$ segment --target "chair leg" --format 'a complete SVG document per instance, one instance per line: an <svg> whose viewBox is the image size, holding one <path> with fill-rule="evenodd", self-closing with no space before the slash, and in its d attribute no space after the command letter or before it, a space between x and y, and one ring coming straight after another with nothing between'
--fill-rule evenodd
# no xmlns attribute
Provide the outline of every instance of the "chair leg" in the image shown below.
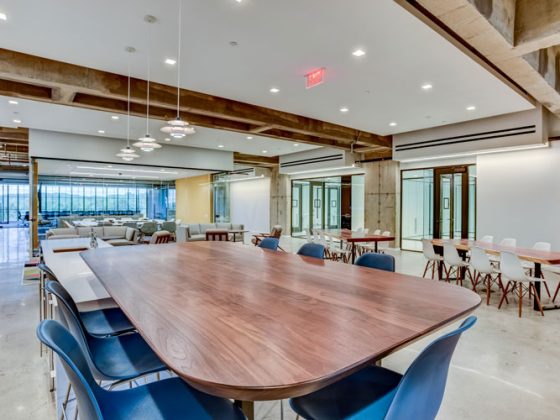
<svg viewBox="0 0 560 420"><path fill-rule="evenodd" d="M546 291L549 298L551 297L551 295L547 282L543 280L542 283L544 286Z"/></svg>
<svg viewBox="0 0 560 420"><path fill-rule="evenodd" d="M425 277L428 270L430 264L430 260L429 259L426 263L424 271L422 276L423 278Z"/></svg>
<svg viewBox="0 0 560 420"><path fill-rule="evenodd" d="M559 283L554 294L554 296L552 300L554 303L556 299L558 295L558 294L560 291L560 283Z"/></svg>
<svg viewBox="0 0 560 420"><path fill-rule="evenodd" d="M435 276L436 268L436 261L432 261L431 279L433 280Z"/></svg>
<svg viewBox="0 0 560 420"><path fill-rule="evenodd" d="M486 301L488 307L490 300L492 280L491 274L486 274L485 278L484 278L483 282L486 281Z"/></svg>
<svg viewBox="0 0 560 420"><path fill-rule="evenodd" d="M531 282L529 287L531 288L529 289L533 289L534 294L534 298L536 299L538 307L540 311L542 316L544 316L543 307L542 307L540 299L536 291L536 290L535 286L533 282Z"/></svg>
<svg viewBox="0 0 560 420"><path fill-rule="evenodd" d="M512 281L508 281L504 290L503 286L503 284L501 288L502 292L502 296L499 303L498 308L499 309L500 309L505 299L508 304L507 299L507 297L506 297L509 292L510 285L512 285ZM501 285L501 281L500 279L500 283ZM512 289L513 291L513 286Z"/></svg>
<svg viewBox="0 0 560 420"><path fill-rule="evenodd" d="M522 303L523 297L522 288L522 284L520 281L518 284L518 315L521 319L522 313Z"/></svg>

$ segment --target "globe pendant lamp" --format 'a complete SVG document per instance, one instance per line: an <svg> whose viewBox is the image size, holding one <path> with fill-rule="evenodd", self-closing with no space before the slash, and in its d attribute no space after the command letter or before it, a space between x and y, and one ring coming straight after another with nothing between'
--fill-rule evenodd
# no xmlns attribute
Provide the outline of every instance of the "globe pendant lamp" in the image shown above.
<svg viewBox="0 0 560 420"><path fill-rule="evenodd" d="M130 145L130 83L130 58L128 64L128 84L127 88L128 92L127 97L127 146L119 151L121 152L115 155L126 162L134 161L133 160L140 157ZM127 47L125 51L132 53L136 50L132 47Z"/></svg>
<svg viewBox="0 0 560 420"><path fill-rule="evenodd" d="M161 130L163 133L167 134L176 139L181 139L188 135L195 134L195 129L187 122L182 120L180 116L180 75L181 53L182 22L182 8L183 0L179 0L179 7L178 40L177 67L177 115L175 119L168 121L166 126L162 127Z"/></svg>
<svg viewBox="0 0 560 420"><path fill-rule="evenodd" d="M151 152L155 149L158 149L162 147L161 145L157 143L156 139L152 138L149 133L150 103L150 71L151 67L150 58L150 49L149 47L148 52L147 93L146 120L146 133L144 137L140 137L137 142L133 143L133 146L138 148L144 152ZM153 23L157 20L154 16L147 15L144 20L148 23ZM151 46L150 37L148 40L148 45Z"/></svg>

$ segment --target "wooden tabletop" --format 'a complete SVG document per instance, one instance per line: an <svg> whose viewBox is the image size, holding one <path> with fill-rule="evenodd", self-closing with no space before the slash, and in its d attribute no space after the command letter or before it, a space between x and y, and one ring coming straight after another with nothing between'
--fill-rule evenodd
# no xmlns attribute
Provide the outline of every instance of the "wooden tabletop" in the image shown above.
<svg viewBox="0 0 560 420"><path fill-rule="evenodd" d="M152 246L117 247L84 251L83 258L160 358L177 374L199 390L223 397L249 401L280 399L302 395L321 388L468 314L480 304L479 296L465 288L430 280L382 271L225 242L202 241Z"/></svg>
<svg viewBox="0 0 560 420"><path fill-rule="evenodd" d="M535 263L553 265L560 264L560 252L553 252L541 251L528 248L511 247L485 242L462 239L445 240L443 239L433 239L432 243L436 246L442 247L444 243L452 243L458 250L468 251L475 246L482 248L489 254L498 255L502 252L510 252L516 254L521 259Z"/></svg>
<svg viewBox="0 0 560 420"><path fill-rule="evenodd" d="M396 238L391 236L376 235L368 233L354 231L346 229L334 229L330 230L324 230L323 232L327 235L337 239L342 240L349 242L377 242L392 241Z"/></svg>

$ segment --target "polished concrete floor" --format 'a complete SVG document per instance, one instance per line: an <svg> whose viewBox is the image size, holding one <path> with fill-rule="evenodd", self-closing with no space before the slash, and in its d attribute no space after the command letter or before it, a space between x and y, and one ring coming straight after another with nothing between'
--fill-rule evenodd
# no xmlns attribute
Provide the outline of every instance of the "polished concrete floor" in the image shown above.
<svg viewBox="0 0 560 420"><path fill-rule="evenodd" d="M476 312L479 321L460 341L453 359L444 400L438 418L445 419L553 419L560 417L560 310L546 312L543 318L526 305L522 319L517 318L517 305L510 303L509 307L497 310L497 294L493 294L490 306L482 305ZM48 392L47 361L39 356L39 349L34 330L38 322L37 289L34 285L23 286L21 282L24 262L27 258L27 232L23 229L0 229L0 398L0 419L56 419L54 397ZM385 359L384 366L403 373L415 357L434 337L429 337ZM393 252L397 259L397 272L418 275L423 271L424 259L421 254ZM279 402L256 403L257 419L280 419ZM296 250L302 241L282 237L281 245L288 251ZM292 420L295 416L284 401L285 418ZM556 285L556 280L551 280L551 284Z"/></svg>

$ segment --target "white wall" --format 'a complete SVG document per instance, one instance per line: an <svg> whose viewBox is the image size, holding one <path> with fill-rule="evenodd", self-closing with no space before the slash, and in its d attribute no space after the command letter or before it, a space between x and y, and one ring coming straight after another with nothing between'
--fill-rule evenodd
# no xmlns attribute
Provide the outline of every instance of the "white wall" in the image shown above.
<svg viewBox="0 0 560 420"><path fill-rule="evenodd" d="M485 234L494 235L495 242L505 237L517 237L518 245L529 247L538 241L552 242L553 249L560 250L560 142L552 142L549 148L495 154L481 155L477 157L477 234L479 238Z"/></svg>
<svg viewBox="0 0 560 420"><path fill-rule="evenodd" d="M364 228L365 220L365 176L353 176L351 183L351 206L352 212L351 216L352 224L352 230L356 230L360 228Z"/></svg>
<svg viewBox="0 0 560 420"><path fill-rule="evenodd" d="M268 232L270 229L270 178L265 178L247 181L231 182L230 187L230 216L232 223L236 223L244 224L246 230L254 232Z"/></svg>

